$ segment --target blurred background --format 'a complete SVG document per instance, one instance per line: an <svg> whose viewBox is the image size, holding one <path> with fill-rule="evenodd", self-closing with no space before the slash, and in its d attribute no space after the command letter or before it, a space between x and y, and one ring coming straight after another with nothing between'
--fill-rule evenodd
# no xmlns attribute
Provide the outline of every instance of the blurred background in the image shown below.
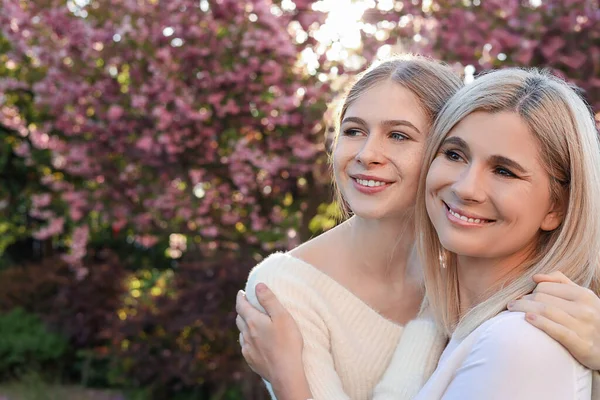
<svg viewBox="0 0 600 400"><path fill-rule="evenodd" d="M444 59L469 81L481 70L518 65L548 68L579 86L593 109L600 112L600 13L598 0L319 0L2 0L0 10L0 400L11 399L267 399L261 383L244 364L240 354L233 302L251 267L273 251L286 250L334 226L337 214L332 200L327 151L332 138L337 100L353 75L378 58L409 50Z"/></svg>

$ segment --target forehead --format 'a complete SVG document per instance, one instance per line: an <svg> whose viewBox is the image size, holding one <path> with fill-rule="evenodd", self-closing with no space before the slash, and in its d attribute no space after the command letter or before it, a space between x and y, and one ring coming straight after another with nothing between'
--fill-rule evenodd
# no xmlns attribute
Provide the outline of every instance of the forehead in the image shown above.
<svg viewBox="0 0 600 400"><path fill-rule="evenodd" d="M423 109L416 96L409 90L398 84L391 81L386 81L375 85L364 92L348 107L344 116L360 117L370 125L376 125L379 121L390 120L396 120L403 119L409 121L423 132L426 128L429 122Z"/></svg>
<svg viewBox="0 0 600 400"><path fill-rule="evenodd" d="M508 112L490 113L477 110L461 120L449 133L448 137L458 136L466 142L471 152L477 152L484 156L501 155L533 166L539 158L539 144L523 119L516 112Z"/></svg>

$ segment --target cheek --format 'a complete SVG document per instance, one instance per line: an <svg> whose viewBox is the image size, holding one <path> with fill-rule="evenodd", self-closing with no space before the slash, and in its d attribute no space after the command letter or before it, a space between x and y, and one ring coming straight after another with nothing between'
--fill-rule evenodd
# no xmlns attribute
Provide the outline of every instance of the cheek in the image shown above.
<svg viewBox="0 0 600 400"><path fill-rule="evenodd" d="M418 182L423 161L423 154L424 148L420 143L415 145L399 150L388 156L392 161L404 179L410 181Z"/></svg>
<svg viewBox="0 0 600 400"><path fill-rule="evenodd" d="M432 163L427 173L426 180L426 194L432 194L439 190L445 186L452 183L453 179L452 178L453 174L452 172L452 168L448 168L448 167L438 156Z"/></svg>
<svg viewBox="0 0 600 400"><path fill-rule="evenodd" d="M518 224L528 231L537 231L545 217L550 210L551 203L549 199L524 190L517 191L503 190L505 191L498 191L498 198L502 200L497 203L500 210L504 215Z"/></svg>
<svg viewBox="0 0 600 400"><path fill-rule="evenodd" d="M332 156L332 161L333 173L336 179L338 179L341 171L344 167L344 158L343 147L337 144L333 151Z"/></svg>

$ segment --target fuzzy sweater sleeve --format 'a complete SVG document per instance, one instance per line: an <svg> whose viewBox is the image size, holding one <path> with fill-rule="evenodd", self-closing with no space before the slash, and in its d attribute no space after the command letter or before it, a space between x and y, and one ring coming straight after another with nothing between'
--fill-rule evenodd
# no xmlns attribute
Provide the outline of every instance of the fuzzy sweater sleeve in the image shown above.
<svg viewBox="0 0 600 400"><path fill-rule="evenodd" d="M350 398L344 391L341 380L336 371L333 358L330 349L330 339L325 317L314 307L308 296L306 284L293 276L274 273L272 268L262 266L250 274L246 287L246 296L251 304L262 311L265 311L259 304L255 294L255 286L260 282L267 284L285 308L293 317L303 337L304 343L303 358L304 368L314 400L350 400ZM272 399L276 399L268 381L266 384Z"/></svg>
<svg viewBox="0 0 600 400"><path fill-rule="evenodd" d="M447 342L447 338L438 330L433 319L427 316L421 316L407 324L391 361L383 377L374 390L374 399L381 400L409 400L416 396L419 391L436 368L440 356Z"/></svg>

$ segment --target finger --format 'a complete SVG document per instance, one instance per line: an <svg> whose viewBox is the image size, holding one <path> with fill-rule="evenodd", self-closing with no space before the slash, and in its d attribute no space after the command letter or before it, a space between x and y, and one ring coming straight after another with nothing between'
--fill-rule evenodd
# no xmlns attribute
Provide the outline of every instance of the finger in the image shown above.
<svg viewBox="0 0 600 400"><path fill-rule="evenodd" d="M540 315L564 326L570 327L572 329L578 328L580 323L577 318L577 312L575 303L545 295L529 295L509 303L509 310L535 314ZM535 298L540 301L531 300Z"/></svg>
<svg viewBox="0 0 600 400"><path fill-rule="evenodd" d="M245 337L249 337L249 329L247 324L243 318L238 314L236 318L236 325L241 335L245 335Z"/></svg>
<svg viewBox="0 0 600 400"><path fill-rule="evenodd" d="M573 354L579 350L581 346L581 341L578 335L574 332L561 324L539 315L526 313L526 320L534 326L543 331L566 348Z"/></svg>
<svg viewBox="0 0 600 400"><path fill-rule="evenodd" d="M540 282L536 287L532 293L543 293L557 297L562 299L571 301L575 301L580 299L582 295L582 291L586 290L576 285L571 285L563 283L547 282Z"/></svg>
<svg viewBox="0 0 600 400"><path fill-rule="evenodd" d="M236 297L236 310L237 314L241 316L247 322L249 319L260 318L260 316L266 316L265 314L255 308L248 300L243 291L239 291Z"/></svg>
<svg viewBox="0 0 600 400"><path fill-rule="evenodd" d="M556 271L549 274L537 274L533 276L534 283L548 282L561 283L571 285L577 285L574 283L560 271Z"/></svg>
<svg viewBox="0 0 600 400"><path fill-rule="evenodd" d="M252 368L253 357L251 346L248 346L247 343L243 345L242 344L241 351L242 355L249 366Z"/></svg>
<svg viewBox="0 0 600 400"><path fill-rule="evenodd" d="M241 300L245 298L245 293L243 290L239 290L236 295L236 301L235 310L237 314L240 314L240 312L242 309L243 304L242 304Z"/></svg>
<svg viewBox="0 0 600 400"><path fill-rule="evenodd" d="M579 308L575 302L543 292L544 291L540 291L527 295L523 296L521 299L543 304L548 306L552 306L561 309L566 312L575 317Z"/></svg>
<svg viewBox="0 0 600 400"><path fill-rule="evenodd" d="M272 318L278 315L281 315L287 312L275 295L264 283L258 283L255 288L258 301L265 310L268 315Z"/></svg>

